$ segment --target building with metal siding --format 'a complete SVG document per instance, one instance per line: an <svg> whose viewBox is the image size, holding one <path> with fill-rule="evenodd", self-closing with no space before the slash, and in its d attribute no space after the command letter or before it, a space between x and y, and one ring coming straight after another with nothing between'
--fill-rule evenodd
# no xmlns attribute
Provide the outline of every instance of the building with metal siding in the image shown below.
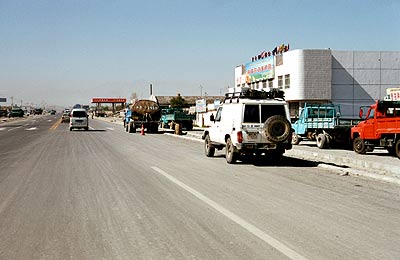
<svg viewBox="0 0 400 260"><path fill-rule="evenodd" d="M235 87L249 87L255 89L261 89L278 88L284 90L286 99L289 103L292 117L295 117L299 110L305 102L321 103L332 102L341 106L342 117L358 117L359 106L370 105L377 99L383 99L386 95L386 88L400 87L400 52L388 51L336 51L328 50L293 50L274 56L273 77L250 81L244 64L235 68Z"/></svg>

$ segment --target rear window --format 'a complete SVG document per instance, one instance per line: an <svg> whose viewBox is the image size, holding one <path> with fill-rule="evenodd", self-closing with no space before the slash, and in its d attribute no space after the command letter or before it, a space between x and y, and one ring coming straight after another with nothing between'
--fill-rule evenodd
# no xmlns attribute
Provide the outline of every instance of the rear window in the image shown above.
<svg viewBox="0 0 400 260"><path fill-rule="evenodd" d="M72 117L86 117L86 112L84 111L73 111L72 113Z"/></svg>
<svg viewBox="0 0 400 260"><path fill-rule="evenodd" d="M246 123L262 123L266 121L269 117L276 115L278 115L286 117L285 108L283 105L245 105L244 115L243 122ZM260 107L261 109L261 116L260 113Z"/></svg>

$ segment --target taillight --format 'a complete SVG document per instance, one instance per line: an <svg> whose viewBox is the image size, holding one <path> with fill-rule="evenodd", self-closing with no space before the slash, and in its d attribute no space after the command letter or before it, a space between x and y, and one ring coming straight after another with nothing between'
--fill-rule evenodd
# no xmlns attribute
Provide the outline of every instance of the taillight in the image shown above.
<svg viewBox="0 0 400 260"><path fill-rule="evenodd" d="M237 137L238 143L242 143L243 141L243 135L241 131L237 132Z"/></svg>

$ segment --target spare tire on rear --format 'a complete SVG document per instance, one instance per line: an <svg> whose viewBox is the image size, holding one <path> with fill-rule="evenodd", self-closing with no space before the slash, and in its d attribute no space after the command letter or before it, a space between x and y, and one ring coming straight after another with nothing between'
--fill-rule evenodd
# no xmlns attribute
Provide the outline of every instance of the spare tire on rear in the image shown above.
<svg viewBox="0 0 400 260"><path fill-rule="evenodd" d="M264 133L267 139L268 140L272 142L281 142L286 141L289 137L291 133L291 125L289 121L284 117L279 115L275 115L270 117L265 121L264 126Z"/></svg>

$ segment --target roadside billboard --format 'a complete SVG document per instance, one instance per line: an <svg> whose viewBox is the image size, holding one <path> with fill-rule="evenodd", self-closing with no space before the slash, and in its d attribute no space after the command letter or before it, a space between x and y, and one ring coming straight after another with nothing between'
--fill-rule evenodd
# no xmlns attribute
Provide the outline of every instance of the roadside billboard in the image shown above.
<svg viewBox="0 0 400 260"><path fill-rule="evenodd" d="M206 112L206 99L198 99L200 100L196 100L196 112L199 113Z"/></svg>
<svg viewBox="0 0 400 260"><path fill-rule="evenodd" d="M126 98L92 98L91 103L124 103L126 102Z"/></svg>
<svg viewBox="0 0 400 260"><path fill-rule="evenodd" d="M7 102L7 99L2 97L0 97L0 102Z"/></svg>
<svg viewBox="0 0 400 260"><path fill-rule="evenodd" d="M265 58L251 62L246 64L246 83L258 82L258 81L270 79L274 78L274 56L270 56Z"/></svg>

